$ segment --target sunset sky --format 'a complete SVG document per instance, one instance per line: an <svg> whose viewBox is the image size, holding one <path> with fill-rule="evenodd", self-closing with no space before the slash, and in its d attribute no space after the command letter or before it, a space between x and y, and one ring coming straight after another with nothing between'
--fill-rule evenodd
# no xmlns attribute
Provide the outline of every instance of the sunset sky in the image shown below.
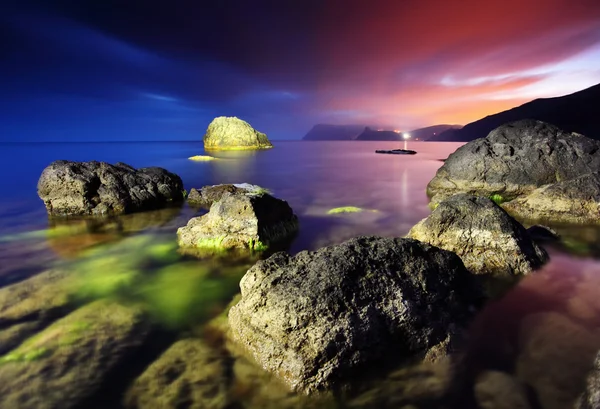
<svg viewBox="0 0 600 409"><path fill-rule="evenodd" d="M200 139L213 116L239 116L273 139L299 139L316 123L377 125L402 130L443 123L463 124L537 98L563 95L600 83L600 0L329 0L251 1L65 0L13 1L0 16L0 87L3 97L0 103L0 139L4 141L55 140L177 140Z"/></svg>

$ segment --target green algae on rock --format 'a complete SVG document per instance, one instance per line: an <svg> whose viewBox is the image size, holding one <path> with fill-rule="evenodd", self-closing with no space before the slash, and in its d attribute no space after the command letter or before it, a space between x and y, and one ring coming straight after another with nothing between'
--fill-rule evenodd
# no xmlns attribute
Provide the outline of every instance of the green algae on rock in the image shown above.
<svg viewBox="0 0 600 409"><path fill-rule="evenodd" d="M148 328L144 323L142 311L136 307L130 307L106 301L97 301L81 308L54 323L39 333L23 342L20 346L0 358L0 406L8 408L74 408L95 393L117 365L128 357L130 353L144 342L148 334Z"/></svg>
<svg viewBox="0 0 600 409"><path fill-rule="evenodd" d="M253 129L251 125L244 121L235 117L225 117L221 116L214 119L209 125L203 138L205 150L251 150L272 148L273 146L265 134Z"/></svg>

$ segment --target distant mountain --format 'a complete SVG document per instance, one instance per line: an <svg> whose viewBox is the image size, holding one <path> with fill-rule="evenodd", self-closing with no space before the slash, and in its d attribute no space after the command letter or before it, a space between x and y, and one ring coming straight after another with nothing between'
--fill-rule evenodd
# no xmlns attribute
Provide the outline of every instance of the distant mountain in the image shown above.
<svg viewBox="0 0 600 409"><path fill-rule="evenodd" d="M402 135L398 132L386 130L374 130L369 127L365 127L363 131L355 140L370 141L397 141L402 139Z"/></svg>
<svg viewBox="0 0 600 409"><path fill-rule="evenodd" d="M303 140L355 140L361 132L365 129L365 125L340 125L320 124L316 124L303 138Z"/></svg>
<svg viewBox="0 0 600 409"><path fill-rule="evenodd" d="M410 137L411 135L411 140L427 141L448 130L460 129L462 125L455 125L441 124L413 130L409 131Z"/></svg>
<svg viewBox="0 0 600 409"><path fill-rule="evenodd" d="M567 131L580 133L594 139L600 139L600 117L598 109L600 105L600 84L575 93L560 97L537 99L515 108L492 115L471 123L458 130L448 130L430 139L437 141L469 141L486 136L490 131L503 124L522 119L534 119L544 121L555 125Z"/></svg>

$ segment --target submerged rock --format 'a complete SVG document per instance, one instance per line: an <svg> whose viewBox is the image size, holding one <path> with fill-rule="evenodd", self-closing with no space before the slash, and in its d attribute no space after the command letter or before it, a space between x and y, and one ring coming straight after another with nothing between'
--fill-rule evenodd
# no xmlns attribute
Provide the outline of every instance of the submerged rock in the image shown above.
<svg viewBox="0 0 600 409"><path fill-rule="evenodd" d="M0 406L4 408L40 409L51 408L74 408L95 393L119 363L128 357L131 352L143 342L148 333L148 329L143 323L143 315L139 309L105 301L99 301L88 305L55 322L37 335L27 340L18 347L0 358Z"/></svg>
<svg viewBox="0 0 600 409"><path fill-rule="evenodd" d="M272 372L295 390L307 392L328 389L344 383L369 366L407 359L422 359L429 350L446 341L447 337L471 318L472 307L480 302L480 291L458 257L454 254L414 240L370 237L359 237L339 245L323 248L315 252L302 252L295 256L280 252L253 265L240 282L242 299L228 312L232 338L247 349L262 367Z"/></svg>
<svg viewBox="0 0 600 409"><path fill-rule="evenodd" d="M205 150L243 150L266 149L274 147L265 134L253 129L251 125L244 121L235 117L216 117L209 125L203 138Z"/></svg>
<svg viewBox="0 0 600 409"><path fill-rule="evenodd" d="M503 207L509 211L529 220L550 220L557 222L583 224L600 224L600 172L593 172L571 179L543 186L535 190L528 195L505 203Z"/></svg>
<svg viewBox="0 0 600 409"><path fill-rule="evenodd" d="M450 155L433 179L428 183L427 192L434 205L454 194L463 192L486 196L497 195L501 201L508 201L531 193L540 186L571 180L583 175L596 171L600 168L600 142L578 134L565 132L555 126L537 120L522 120L500 126L491 132L484 138L477 139L466 144Z"/></svg>
<svg viewBox="0 0 600 409"><path fill-rule="evenodd" d="M199 189L191 188L187 200L190 205L209 209L213 203L220 200L225 193L239 194L243 195L248 194L252 194L269 193L268 190L256 185L245 183L240 184L222 184L209 186L205 186L198 190Z"/></svg>
<svg viewBox="0 0 600 409"><path fill-rule="evenodd" d="M158 209L170 202L181 202L183 198L183 184L180 177L161 168L155 167L136 169L123 163L113 165L103 162L76 162L60 160L52 163L44 169L38 182L38 195L43 200L49 214L53 216L83 216L87 215L100 216L128 213L144 210Z"/></svg>
<svg viewBox="0 0 600 409"><path fill-rule="evenodd" d="M516 275L528 273L544 264L548 259L547 253L532 241L525 228L489 199L465 194L458 194L440 203L431 215L421 221L410 230L408 237L454 252L461 258L467 269L476 274Z"/></svg>
<svg viewBox="0 0 600 409"><path fill-rule="evenodd" d="M186 226L179 228L177 232L179 245L183 247L191 247L210 250L217 252L232 249L264 250L272 244L285 239L294 234L298 227L297 218L286 201L275 198L263 190L253 190L239 189L234 192L225 192L218 201L214 202L207 214L191 219Z"/></svg>

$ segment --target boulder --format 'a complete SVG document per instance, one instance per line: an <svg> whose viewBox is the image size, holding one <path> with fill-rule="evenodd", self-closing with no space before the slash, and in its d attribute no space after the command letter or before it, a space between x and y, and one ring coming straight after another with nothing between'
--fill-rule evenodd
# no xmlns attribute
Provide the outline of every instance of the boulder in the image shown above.
<svg viewBox="0 0 600 409"><path fill-rule="evenodd" d="M240 184L224 184L205 186L198 190L199 189L191 188L187 199L188 203L192 206L209 209L213 203L220 200L225 193L239 194L268 193L267 190L259 186L246 183Z"/></svg>
<svg viewBox="0 0 600 409"><path fill-rule="evenodd" d="M476 274L513 275L527 274L545 263L548 259L547 253L535 244L529 236L526 229L490 199L466 194L458 194L440 203L429 217L422 220L409 231L408 237L454 252L461 258L467 269Z"/></svg>
<svg viewBox="0 0 600 409"><path fill-rule="evenodd" d="M298 227L298 219L287 202L274 197L262 190L253 190L239 189L234 192L225 192L219 200L213 203L208 213L191 219L186 226L179 228L177 232L179 246L218 251L225 251L229 249L239 249L262 250L275 243L291 236L295 233Z"/></svg>
<svg viewBox="0 0 600 409"><path fill-rule="evenodd" d="M125 306L107 301L98 301L88 305L55 322L37 335L24 342L17 348L0 358L0 407L6 408L39 409L83 407L83 402L95 394L107 379L118 367L147 337L148 329L143 320L143 315L138 308Z"/></svg>
<svg viewBox="0 0 600 409"><path fill-rule="evenodd" d="M480 302L481 291L456 254L410 239L367 237L358 237L341 244L323 248L315 252L302 251L294 257L281 251L251 267L241 281L241 300L231 308L228 316L232 338L248 351L263 368L274 373L294 390L306 392L329 389L345 383L368 367L411 359L422 359L429 350L443 342L472 316L473 306Z"/></svg>
<svg viewBox="0 0 600 409"><path fill-rule="evenodd" d="M265 134L253 129L251 125L244 121L236 117L225 117L221 116L214 119L209 125L203 138L205 150L245 150L266 149L274 147Z"/></svg>
<svg viewBox="0 0 600 409"><path fill-rule="evenodd" d="M486 196L496 195L502 201L511 200L530 193L542 186L572 179L596 171L600 168L600 142L578 134L565 132L555 126L537 120L522 120L503 125L493 130L484 138L477 139L466 144L451 154L427 186L427 192L434 205L454 194L463 192Z"/></svg>
<svg viewBox="0 0 600 409"><path fill-rule="evenodd" d="M594 172L567 180L543 186L535 190L528 195L503 204L506 210L528 220L550 220L554 222L581 224L600 224L600 172Z"/></svg>
<svg viewBox="0 0 600 409"><path fill-rule="evenodd" d="M180 177L161 168L155 167L136 169L123 163L113 165L103 162L92 161L88 162L76 162L61 160L52 163L44 169L38 182L38 195L43 200L49 215L56 216L103 216L162 208L170 202L181 202L183 198L183 184Z"/></svg>

